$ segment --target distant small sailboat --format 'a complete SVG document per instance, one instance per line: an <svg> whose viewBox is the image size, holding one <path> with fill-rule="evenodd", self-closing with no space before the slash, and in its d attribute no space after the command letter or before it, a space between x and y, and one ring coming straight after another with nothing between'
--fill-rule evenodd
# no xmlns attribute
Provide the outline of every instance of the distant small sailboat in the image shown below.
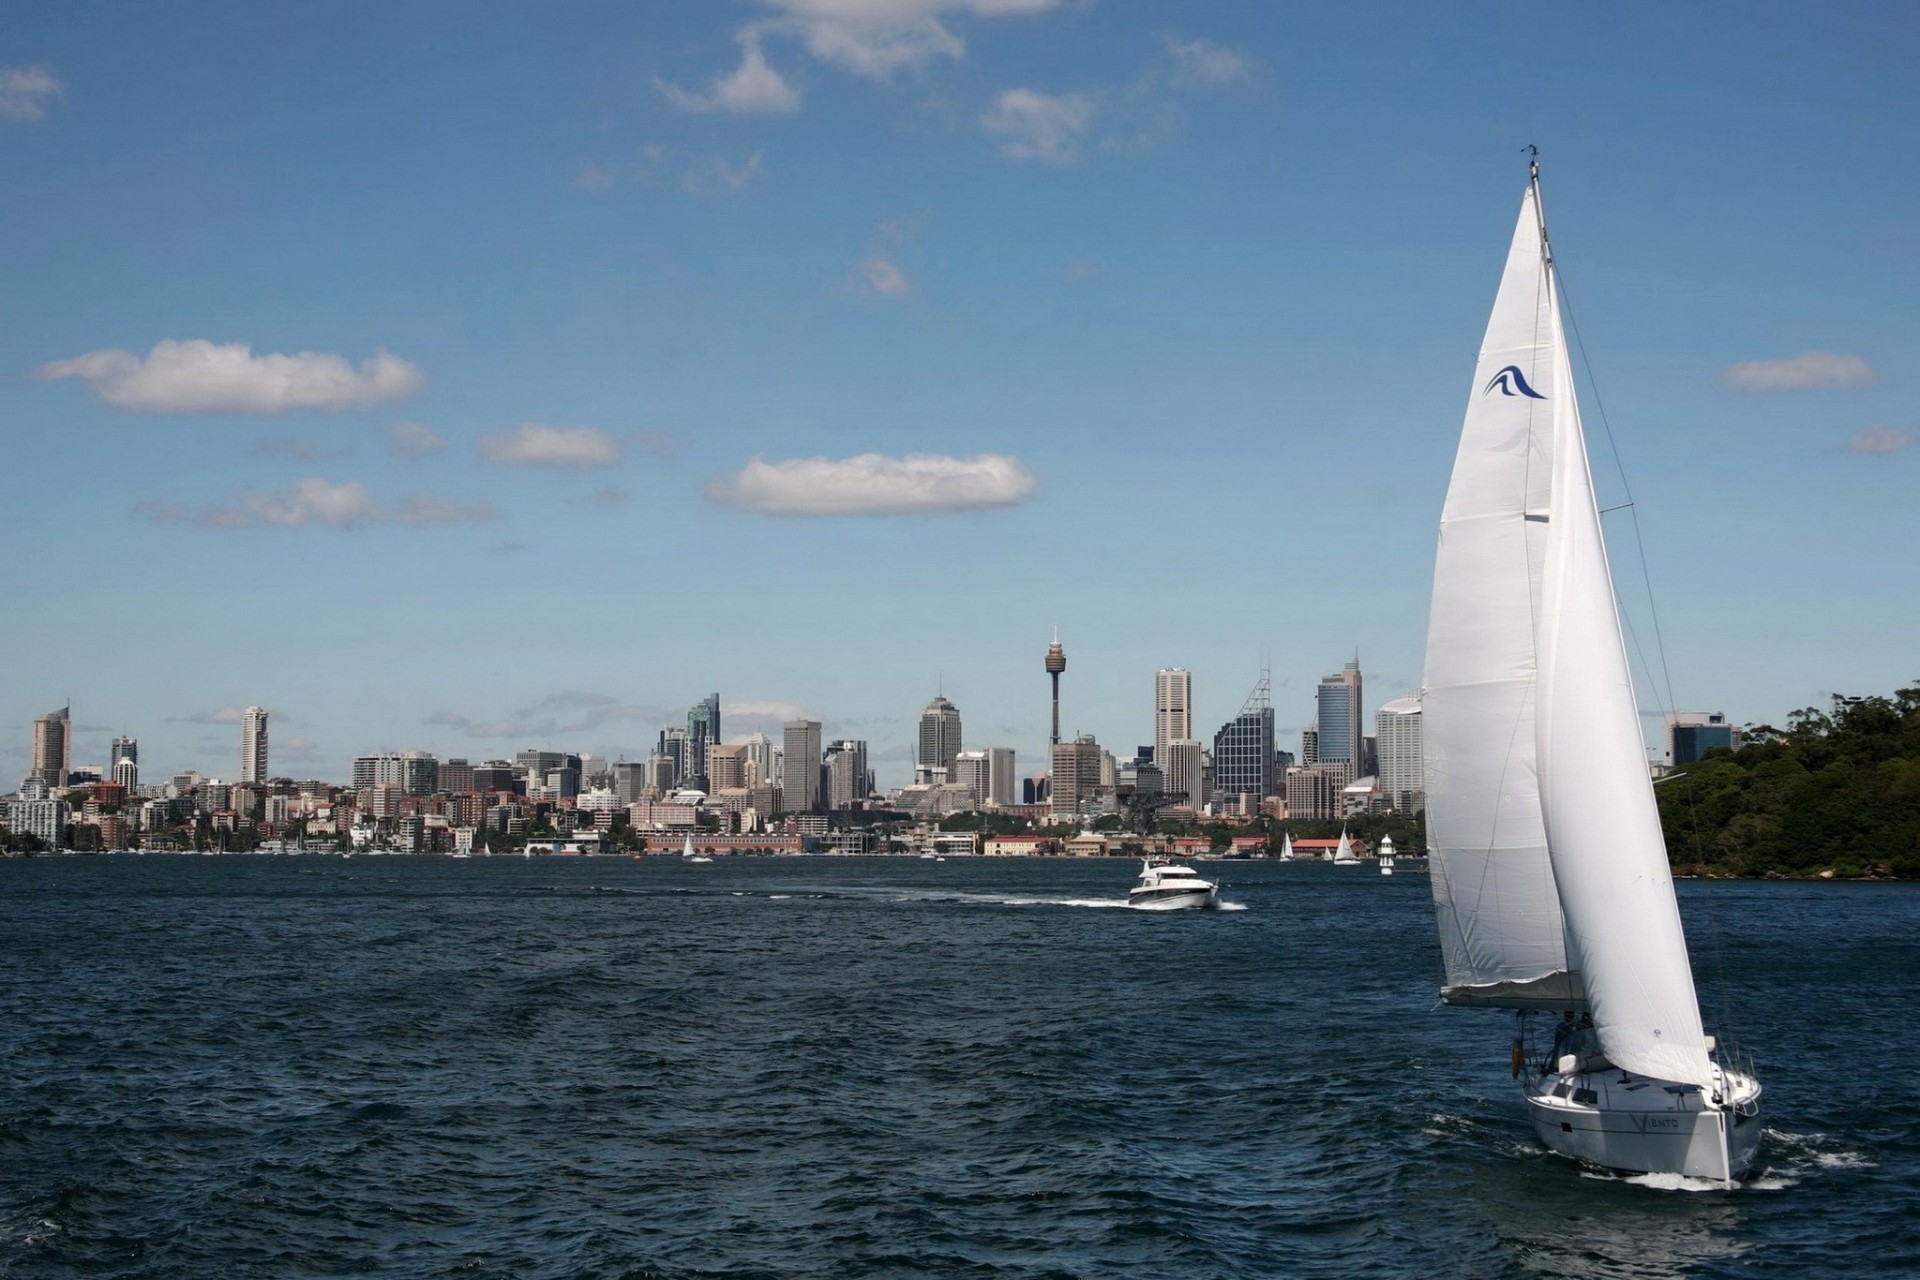
<svg viewBox="0 0 1920 1280"><path fill-rule="evenodd" d="M1287 861L1296 860L1296 856L1290 832L1286 832L1283 837L1282 859Z"/></svg>
<svg viewBox="0 0 1920 1280"><path fill-rule="evenodd" d="M1544 223L1537 163L1530 175L1474 379L1440 527L1426 654L1422 705L1432 886L1446 975L1443 1003L1519 1010L1512 1063L1537 1135L1553 1151L1613 1170L1732 1180L1751 1168L1759 1144L1761 1085L1704 1032L1650 776L1562 324L1561 288ZM1525 1016L1535 1010L1563 1012L1545 1061L1528 1062Z"/></svg>
<svg viewBox="0 0 1920 1280"><path fill-rule="evenodd" d="M1335 866L1356 866L1360 864L1360 860L1355 853L1345 824L1343 824L1340 837L1332 861Z"/></svg>
<svg viewBox="0 0 1920 1280"><path fill-rule="evenodd" d="M691 863L712 863L712 857L696 852L690 834L685 837L682 853L682 858Z"/></svg>

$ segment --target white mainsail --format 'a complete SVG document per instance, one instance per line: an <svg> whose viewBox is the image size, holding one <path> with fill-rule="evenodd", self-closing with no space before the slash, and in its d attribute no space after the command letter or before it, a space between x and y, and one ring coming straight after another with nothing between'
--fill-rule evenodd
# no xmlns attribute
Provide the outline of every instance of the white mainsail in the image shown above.
<svg viewBox="0 0 1920 1280"><path fill-rule="evenodd" d="M1583 982L1602 1051L1613 1065L1637 1074L1710 1088L1714 1081L1649 771L1570 368L1564 358L1555 364L1550 403L1554 427L1551 496L1538 643L1537 746L1546 834L1565 919L1568 956ZM1558 291L1549 263L1549 321L1554 344L1564 352Z"/></svg>
<svg viewBox="0 0 1920 1280"><path fill-rule="evenodd" d="M1293 845L1291 838L1290 832L1284 833L1284 844L1282 856L1283 860L1293 860L1295 856Z"/></svg>
<svg viewBox="0 0 1920 1280"><path fill-rule="evenodd" d="M1550 314L1550 277L1536 192L1528 187L1477 364L1440 528L1422 694L1422 727L1432 881L1447 981L1442 997L1452 1003L1567 1006L1578 1000L1578 983L1569 975L1559 903L1540 804L1535 737L1536 618L1546 537L1553 415L1541 388L1553 387L1566 362Z"/></svg>

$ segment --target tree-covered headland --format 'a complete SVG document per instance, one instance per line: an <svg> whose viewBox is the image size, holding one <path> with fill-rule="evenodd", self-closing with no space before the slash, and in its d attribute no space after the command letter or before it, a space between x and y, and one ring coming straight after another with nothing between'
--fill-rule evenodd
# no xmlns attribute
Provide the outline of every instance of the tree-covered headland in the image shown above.
<svg viewBox="0 0 1920 1280"><path fill-rule="evenodd" d="M1892 697L1835 697L1830 713L1811 707L1793 713L1785 730L1766 725L1748 730L1739 751L1719 749L1663 778L1655 787L1671 860L1676 872L1736 876L1920 877L1920 686L1897 690Z"/></svg>

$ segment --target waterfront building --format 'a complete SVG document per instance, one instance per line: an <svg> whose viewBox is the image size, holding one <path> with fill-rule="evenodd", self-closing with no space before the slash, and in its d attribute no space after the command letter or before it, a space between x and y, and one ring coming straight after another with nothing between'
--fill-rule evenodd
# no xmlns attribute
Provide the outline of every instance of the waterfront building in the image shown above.
<svg viewBox="0 0 1920 1280"><path fill-rule="evenodd" d="M1422 749L1422 712L1419 696L1409 695L1387 702L1376 714L1376 733L1379 789L1385 803L1398 813L1411 814L1424 809L1424 791Z"/></svg>
<svg viewBox="0 0 1920 1280"><path fill-rule="evenodd" d="M268 711L258 706L248 706L241 716L241 782L246 783L263 783L269 775Z"/></svg>
<svg viewBox="0 0 1920 1280"><path fill-rule="evenodd" d="M44 781L51 788L66 787L71 766L71 722L69 706L36 718L33 723L33 736L30 775Z"/></svg>
<svg viewBox="0 0 1920 1280"><path fill-rule="evenodd" d="M1165 794L1171 797L1184 797L1184 804L1198 811L1206 801L1204 782L1204 746L1199 740L1189 738L1172 740L1155 751L1164 779Z"/></svg>
<svg viewBox="0 0 1920 1280"><path fill-rule="evenodd" d="M1156 760L1172 741L1193 738L1192 722L1191 673L1184 669L1172 668L1158 671L1155 678L1154 749Z"/></svg>
<svg viewBox="0 0 1920 1280"><path fill-rule="evenodd" d="M936 696L922 712L919 721L919 746L917 762L921 768L945 770L947 778L951 779L954 759L962 749L962 726L959 710L943 696Z"/></svg>
<svg viewBox="0 0 1920 1280"><path fill-rule="evenodd" d="M1666 717L1668 762L1675 767L1703 759L1707 751L1716 748L1736 750L1740 747L1740 730L1728 722L1723 712L1673 712Z"/></svg>
<svg viewBox="0 0 1920 1280"><path fill-rule="evenodd" d="M783 722L784 758L782 781L783 798L789 813L811 813L821 808L822 761L821 738L822 724L818 721L801 719Z"/></svg>
<svg viewBox="0 0 1920 1280"><path fill-rule="evenodd" d="M1239 714L1216 733L1213 743L1214 793L1226 798L1252 796L1251 806L1257 809L1259 801L1276 793L1274 717L1270 696L1270 675L1263 671L1257 684L1246 700Z"/></svg>
<svg viewBox="0 0 1920 1280"><path fill-rule="evenodd" d="M863 740L841 740L830 745L825 752L825 765L828 808L835 812L844 812L851 809L856 802L863 802L871 791L867 763L867 743Z"/></svg>
<svg viewBox="0 0 1920 1280"><path fill-rule="evenodd" d="M1363 710L1363 683L1358 658L1346 663L1341 671L1320 680L1317 696L1317 763L1345 763L1357 774L1365 765Z"/></svg>
<svg viewBox="0 0 1920 1280"><path fill-rule="evenodd" d="M14 801L9 808L8 826L12 831L35 836L51 849L64 847L66 840L68 807L63 799L49 797L43 789L34 793L34 798L27 798L30 789L22 787L22 798Z"/></svg>

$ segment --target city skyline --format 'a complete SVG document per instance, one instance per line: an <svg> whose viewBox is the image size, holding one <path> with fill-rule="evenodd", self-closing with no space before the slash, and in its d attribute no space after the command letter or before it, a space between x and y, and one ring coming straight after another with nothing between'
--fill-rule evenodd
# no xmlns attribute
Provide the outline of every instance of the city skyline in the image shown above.
<svg viewBox="0 0 1920 1280"><path fill-rule="evenodd" d="M555 744L636 760L708 690L728 691L726 738L818 718L827 740L863 739L885 784L909 771L917 709L942 688L968 715L968 741L1013 746L1028 773L1049 754L1041 649L1055 624L1072 652L1059 728L1127 751L1144 740L1139 689L1162 666L1195 672L1194 736L1209 741L1270 656L1277 737L1296 742L1330 658L1361 648L1378 705L1418 688L1436 526L1476 343L1528 143L1543 148L1557 251L1574 269L1576 321L1602 390L1591 427L1606 506L1624 501L1609 436L1632 482L1633 510L1609 516L1623 605L1650 654L1654 633L1631 529L1644 533L1668 667L1640 692L1648 713L1707 706L1752 722L1909 682L1920 603L1871 551L1919 543L1911 246L1902 221L1920 187L1906 63L1920 15L1894 4L1734 21L1731 10L1530 13L1527 36L1561 50L1553 77L1460 76L1497 42L1488 23L1441 10L1162 5L917 6L941 40L855 23L818 42L789 22L743 57L740 32L795 6L751 1L648 11L588 3L520 22L447 24L438 10L402 5L364 23L196 4L15 24L0 70L22 72L0 123L12 325L0 337L11 462L0 723L21 725L74 698L73 761L106 766L112 736L139 738L145 772L230 774L244 708L270 707L274 772L339 776L357 755L388 748L476 758ZM872 614L868 647L824 570L911 575L932 604ZM1201 586L1197 540L1137 536L1139 513L1180 510L1211 531ZM0 734L0 778L25 776L31 742ZM1795 84L1792 102L1753 93L1755 82Z"/></svg>

